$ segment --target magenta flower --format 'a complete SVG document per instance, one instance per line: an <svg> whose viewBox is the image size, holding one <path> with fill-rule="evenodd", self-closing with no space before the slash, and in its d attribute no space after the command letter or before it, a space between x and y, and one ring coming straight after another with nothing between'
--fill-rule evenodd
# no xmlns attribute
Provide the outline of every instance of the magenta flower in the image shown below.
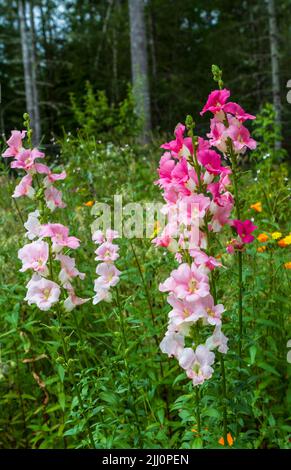
<svg viewBox="0 0 291 470"><path fill-rule="evenodd" d="M224 90L215 90L209 94L207 101L200 114L203 115L205 112L210 111L214 114L219 112L222 111L225 104L230 95L230 91L226 89L222 89Z"/></svg>
<svg viewBox="0 0 291 470"><path fill-rule="evenodd" d="M43 225L41 231L41 236L51 238L53 245L53 251L58 252L64 247L68 247L74 249L78 248L80 244L80 240L73 236L69 236L69 229L63 225L58 223L54 224L50 222L49 224Z"/></svg>
<svg viewBox="0 0 291 470"><path fill-rule="evenodd" d="M2 155L4 157L16 157L18 154L22 149L22 141L25 137L26 133L26 131L20 131L14 130L11 132L11 136L8 140L7 143L8 147Z"/></svg>
<svg viewBox="0 0 291 470"><path fill-rule="evenodd" d="M181 157L182 155L187 156L193 154L193 146L192 139L188 137L184 138L185 127L183 124L179 123L176 127L174 133L176 137L176 139L162 145L161 144L161 148L171 151L173 156L177 158Z"/></svg>
<svg viewBox="0 0 291 470"><path fill-rule="evenodd" d="M16 186L13 194L12 197L16 198L24 196L29 196L27 197L32 198L34 197L35 191L33 187L32 186L32 176L28 174L27 175L23 177L18 185Z"/></svg>
<svg viewBox="0 0 291 470"><path fill-rule="evenodd" d="M254 230L258 228L258 227L253 224L250 220L240 221L242 220L234 220L233 219L232 224L243 243L247 244L252 242L253 241L255 237L251 234Z"/></svg>
<svg viewBox="0 0 291 470"><path fill-rule="evenodd" d="M27 285L27 293L25 299L29 305L36 304L39 309L43 311L48 311L54 304L58 302L60 295L60 287L53 281L42 278L36 276L29 281Z"/></svg>
<svg viewBox="0 0 291 470"><path fill-rule="evenodd" d="M256 119L256 117L245 112L241 106L240 107L237 103L231 102L229 102L224 105L223 109L225 113L229 113L231 114L237 119L241 122L243 122L250 119L251 120Z"/></svg>
<svg viewBox="0 0 291 470"><path fill-rule="evenodd" d="M44 275L48 275L48 270L46 264L48 260L49 252L49 248L47 242L41 241L36 241L26 245L18 251L18 258L22 261L23 265L20 271L23 272L27 270L27 269L31 269Z"/></svg>
<svg viewBox="0 0 291 470"><path fill-rule="evenodd" d="M226 167L221 166L221 158L219 154L213 150L204 150L198 152L198 160L206 169L209 173L214 175L218 175L222 173L226 174L230 172L230 170Z"/></svg>

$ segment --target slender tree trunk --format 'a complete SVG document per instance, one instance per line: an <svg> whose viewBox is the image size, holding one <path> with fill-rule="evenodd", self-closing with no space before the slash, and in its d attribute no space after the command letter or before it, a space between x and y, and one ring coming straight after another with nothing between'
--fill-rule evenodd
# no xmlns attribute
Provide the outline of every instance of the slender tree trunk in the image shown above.
<svg viewBox="0 0 291 470"><path fill-rule="evenodd" d="M20 29L22 50L22 55L24 72L25 88L26 102L27 112L29 113L33 128L34 118L33 92L32 85L32 79L30 62L29 41L29 36L27 32L26 24L25 11L25 5L23 0L18 0L18 12L20 25Z"/></svg>
<svg viewBox="0 0 291 470"><path fill-rule="evenodd" d="M267 0L268 15L269 21L269 31L270 45L271 59L272 81L273 103L275 109L276 115L276 119L275 121L280 130L282 125L281 108L280 85L279 56L278 29L277 24L275 8L274 0ZM281 147L281 141L279 141L274 144L277 149Z"/></svg>
<svg viewBox="0 0 291 470"><path fill-rule="evenodd" d="M33 5L33 0L30 0L29 4L30 12L30 26L31 46L30 50L31 54L31 63L32 85L33 100L34 116L34 143L38 144L41 138L41 125L39 103L39 99L37 85L37 63L36 59L35 36L34 16Z"/></svg>
<svg viewBox="0 0 291 470"><path fill-rule="evenodd" d="M141 123L141 132L140 139L142 143L147 143L149 140L149 134L151 130L151 120L150 97L148 71L147 43L146 36L146 32L144 16L144 0L129 0L130 33L131 55L132 82L133 84L133 94L135 102L136 113Z"/></svg>

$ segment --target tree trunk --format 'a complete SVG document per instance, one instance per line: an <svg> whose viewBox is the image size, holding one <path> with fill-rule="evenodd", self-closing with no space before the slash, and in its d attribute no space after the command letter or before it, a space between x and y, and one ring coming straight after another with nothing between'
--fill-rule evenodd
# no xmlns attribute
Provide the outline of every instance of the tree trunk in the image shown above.
<svg viewBox="0 0 291 470"><path fill-rule="evenodd" d="M31 46L30 50L31 54L31 64L32 86L33 99L34 119L34 143L38 144L41 138L41 126L39 105L39 101L37 85L37 66L35 44L35 34L34 17L33 4L33 0L30 0L29 4L30 10L30 26Z"/></svg>
<svg viewBox="0 0 291 470"><path fill-rule="evenodd" d="M20 25L20 29L22 50L22 54L24 73L25 87L26 103L27 111L30 117L32 124L32 128L34 123L34 112L33 97L32 80L30 59L29 44L29 38L26 27L25 6L23 0L18 0L18 13Z"/></svg>
<svg viewBox="0 0 291 470"><path fill-rule="evenodd" d="M272 82L273 104L275 109L276 117L275 122L280 130L281 130L282 121L281 112L280 82L279 61L279 55L278 32L277 23L275 9L274 0L267 0L268 13L269 21L269 32L270 44L271 60ZM275 146L277 149L281 147L281 141L276 141Z"/></svg>
<svg viewBox="0 0 291 470"><path fill-rule="evenodd" d="M132 73L133 93L135 104L136 114L140 121L141 127L141 132L140 139L143 144L149 142L149 134L151 130L151 121L150 98L148 72L147 44L146 37L146 33L144 17L144 0L129 0L130 33L131 55L131 65Z"/></svg>

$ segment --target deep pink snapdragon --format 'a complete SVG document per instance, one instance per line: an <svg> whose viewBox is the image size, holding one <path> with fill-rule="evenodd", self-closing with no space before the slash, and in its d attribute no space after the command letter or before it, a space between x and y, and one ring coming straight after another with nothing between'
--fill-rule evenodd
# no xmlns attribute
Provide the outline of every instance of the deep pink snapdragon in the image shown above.
<svg viewBox="0 0 291 470"><path fill-rule="evenodd" d="M227 354L227 337L221 332L224 309L223 304L216 304L210 290L209 274L223 265L208 251L209 234L216 235L226 226L231 226L237 230L238 240L231 241L227 246L227 252L243 249L245 243L249 243L254 239L252 232L256 227L249 221L232 220L231 216L235 201L230 191L232 170L226 165L226 154L234 154L237 160L249 149L255 148L256 143L251 137L248 129L244 126L244 122L255 117L247 113L236 103L228 101L230 94L230 90L224 89L211 92L200 114L204 115L208 111L213 114L210 123L210 131L206 139L199 137L195 141L195 146L185 135L185 126L179 123L175 130L175 139L161 146L167 151L162 155L158 171L159 178L156 182L162 190L165 203L161 211L167 217L167 224L151 242L166 249L173 253L179 265L159 287L160 291L168 293L167 301L171 307L167 331L160 345L161 350L170 357L175 357L195 386L199 385L212 376L215 356L213 350L217 349L220 353ZM202 344L198 344L197 333L205 327L214 328L213 332Z"/></svg>
<svg viewBox="0 0 291 470"><path fill-rule="evenodd" d="M254 225L252 221L248 220L243 221L239 220L232 220L232 225L235 229L241 240L244 244L248 244L252 242L255 238L252 234L252 232L258 228L258 227Z"/></svg>

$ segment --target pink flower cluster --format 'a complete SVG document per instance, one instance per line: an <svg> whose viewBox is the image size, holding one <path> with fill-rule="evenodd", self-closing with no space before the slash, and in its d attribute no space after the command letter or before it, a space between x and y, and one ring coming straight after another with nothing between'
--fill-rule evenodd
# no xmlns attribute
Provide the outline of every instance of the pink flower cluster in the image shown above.
<svg viewBox="0 0 291 470"><path fill-rule="evenodd" d="M67 206L62 200L62 193L52 185L55 181L66 179L66 175L65 171L58 174L52 173L48 166L36 160L40 158L42 159L46 156L36 148L31 149L23 147L23 141L26 135L26 131L21 131L14 130L7 142L8 147L2 156L5 158L14 158L10 165L11 168L23 170L27 173L21 180L20 182L16 187L13 195L14 199L23 196L27 196L31 198L35 197L35 190L32 185L33 181L33 176L37 174L43 174L46 176L43 180L45 201L48 208L53 211L57 208L63 208Z"/></svg>
<svg viewBox="0 0 291 470"><path fill-rule="evenodd" d="M111 301L112 297L110 290L111 287L115 286L119 281L119 277L121 273L113 263L119 258L119 246L113 243L114 239L118 238L118 232L107 228L105 234L100 230L95 231L92 236L92 240L99 246L95 251L96 256L95 260L101 262L97 265L96 272L98 276L95 280L94 287L95 294L93 298L93 304L96 304L103 300L109 302Z"/></svg>
<svg viewBox="0 0 291 470"><path fill-rule="evenodd" d="M195 386L201 384L212 376L215 357L213 350L217 348L220 353L227 353L227 339L221 330L224 308L222 304L215 304L211 291L210 272L222 264L213 256L210 241L226 224L236 229L242 244L249 243L255 238L250 234L256 227L249 221L230 220L230 216L234 205L234 198L229 190L231 170L222 160L231 159L233 153L237 158L247 150L255 148L256 144L243 124L246 120L255 118L248 114L236 103L227 101L231 93L225 89L215 91L210 94L201 114L209 111L213 113L208 139L184 136L186 127L182 124L178 124L175 130L175 139L161 146L166 152L162 155L158 171L159 177L156 183L162 188L165 202L161 212L167 216L167 224L153 241L158 246L166 247L174 253L179 265L165 282L160 284L160 291L169 293L167 300L171 307L167 332L160 345L162 352L175 357ZM214 328L211 335L205 338L211 328Z"/></svg>
<svg viewBox="0 0 291 470"><path fill-rule="evenodd" d="M72 285L72 280L77 277L84 280L85 274L79 272L75 265L75 259L63 253L64 249L75 249L79 247L80 241L75 237L69 235L69 229L60 223L40 222L47 219L47 210L52 211L57 207L65 207L61 193L52 184L58 180L63 180L66 176L65 172L55 174L45 165L37 162L36 158L45 158L44 154L37 149L27 149L22 145L26 135L26 131L12 131L12 135L7 142L8 146L2 157L14 157L10 167L23 170L27 173L16 187L13 196L16 198L24 196L34 197L37 192L33 184L33 178L37 173L45 175L42 181L38 177L37 182L40 203L44 200L48 209L43 209L43 204L41 204L42 209L30 213L27 220L24 224L26 231L26 237L32 242L23 246L18 252L18 257L22 263L21 273L28 270L32 272L32 277L27 285L27 293L25 299L30 305L35 304L40 310L47 311L54 305L60 301L62 290L66 295L63 304L65 310L70 311L78 305L82 304L90 299L83 299L77 296ZM54 279L53 268L54 264L58 264L58 282Z"/></svg>

